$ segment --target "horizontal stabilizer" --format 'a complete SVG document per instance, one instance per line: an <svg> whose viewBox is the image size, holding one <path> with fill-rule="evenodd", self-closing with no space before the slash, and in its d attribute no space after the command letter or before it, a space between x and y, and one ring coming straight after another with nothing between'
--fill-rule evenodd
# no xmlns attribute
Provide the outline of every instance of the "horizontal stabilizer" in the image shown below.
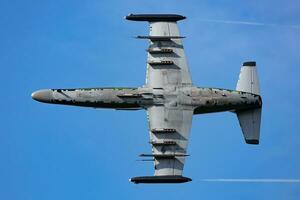
<svg viewBox="0 0 300 200"><path fill-rule="evenodd" d="M237 83L236 90L239 91L246 92L259 95L260 93L259 83L258 76L256 68L256 62L252 61L248 62L244 62L240 72L239 79Z"/></svg>
<svg viewBox="0 0 300 200"><path fill-rule="evenodd" d="M258 108L254 109L241 111L237 111L236 113L242 130L246 144L259 144L260 131L261 117L261 108Z"/></svg>
<svg viewBox="0 0 300 200"><path fill-rule="evenodd" d="M247 144L259 144L260 131L261 117L261 107L258 107L260 108L256 108L247 110L236 110L236 112L245 140ZM250 93L257 95L260 95L260 90L258 76L256 66L256 62L252 61L247 61L249 62L244 62L242 67L241 68L238 82L237 83L236 90L238 91Z"/></svg>
<svg viewBox="0 0 300 200"><path fill-rule="evenodd" d="M186 177L180 176L144 176L140 177L134 177L128 180L136 184L143 183L182 183L192 181L192 179Z"/></svg>

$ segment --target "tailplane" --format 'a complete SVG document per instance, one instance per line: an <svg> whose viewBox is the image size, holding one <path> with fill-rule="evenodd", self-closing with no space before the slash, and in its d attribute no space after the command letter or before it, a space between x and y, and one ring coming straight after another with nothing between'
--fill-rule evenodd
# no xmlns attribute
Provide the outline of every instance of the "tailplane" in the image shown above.
<svg viewBox="0 0 300 200"><path fill-rule="evenodd" d="M260 133L261 115L261 108L255 108L253 109L237 111L236 112L245 140L247 144L259 144ZM256 62L244 62L240 72L239 78L236 89L238 91L246 92L258 95L260 95L260 92L258 76L256 68Z"/></svg>
<svg viewBox="0 0 300 200"><path fill-rule="evenodd" d="M260 95L260 91L259 84L258 76L256 68L256 62L250 61L252 62L244 62L240 72L239 79L237 83L236 90L250 93Z"/></svg>
<svg viewBox="0 0 300 200"><path fill-rule="evenodd" d="M242 111L238 111L236 112L239 122L241 128L244 136L245 142L248 144L259 144L260 133L261 113L261 108L256 108L258 109L254 109Z"/></svg>

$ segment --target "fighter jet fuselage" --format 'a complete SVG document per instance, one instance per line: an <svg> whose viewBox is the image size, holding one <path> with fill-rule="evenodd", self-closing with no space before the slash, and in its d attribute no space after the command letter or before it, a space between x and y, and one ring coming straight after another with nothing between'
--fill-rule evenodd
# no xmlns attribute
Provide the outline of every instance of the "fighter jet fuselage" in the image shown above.
<svg viewBox="0 0 300 200"><path fill-rule="evenodd" d="M249 109L250 108L260 108L262 103L260 96L254 94L232 90L213 88L185 87L161 88L116 88L89 88L67 89L54 89L40 90L32 94L33 99L42 102L47 103L68 105L88 107L99 108L108 108L120 110L133 110L146 109L152 106L166 105L169 107L175 107L179 106L194 109L194 114L199 114L224 111Z"/></svg>

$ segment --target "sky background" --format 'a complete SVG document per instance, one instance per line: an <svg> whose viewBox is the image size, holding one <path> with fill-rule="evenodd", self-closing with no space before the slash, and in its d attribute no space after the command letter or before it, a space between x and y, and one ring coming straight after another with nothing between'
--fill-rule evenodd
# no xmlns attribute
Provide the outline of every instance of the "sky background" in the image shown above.
<svg viewBox="0 0 300 200"><path fill-rule="evenodd" d="M0 65L1 69L0 88L1 93L0 116L0 200L51 200L70 199L74 200L97 199L232 199L279 199L298 200L300 196L300 184L266 183L232 183L204 182L200 179L215 178L249 178L300 179L300 131L299 114L300 82L299 78L300 68L300 28L291 25L300 25L300 3L296 0L248 0L244 1L190 0L185 1L175 0L133 0L129 1L113 0L93 0L85 1L73 0L57 1L49 0L39 1L1 0L0 5ZM236 116L231 113L217 113L194 116L190 143L188 151L191 156L187 158L184 175L193 178L192 182L176 185L136 185L129 182L129 178L135 176L152 175L154 170L152 163L135 162L138 154L150 152L146 115L144 111L124 111L104 110L56 105L42 104L32 100L30 95L35 90L47 88L64 88L114 86L143 86L145 78L147 42L133 39L134 35L148 35L148 24L126 21L123 17L129 13L176 13L186 15L187 19L178 23L182 34L187 37L184 42L194 85L208 87L235 88L242 62L256 59L259 73L263 103L263 110L261 132L261 144L257 146L245 144ZM279 24L270 26L261 26L207 22L202 19L260 22L267 24Z"/></svg>

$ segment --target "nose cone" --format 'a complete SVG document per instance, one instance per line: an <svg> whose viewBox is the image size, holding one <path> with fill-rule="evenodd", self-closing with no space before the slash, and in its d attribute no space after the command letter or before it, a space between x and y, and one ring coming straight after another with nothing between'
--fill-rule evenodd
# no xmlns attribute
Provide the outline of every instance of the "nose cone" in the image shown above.
<svg viewBox="0 0 300 200"><path fill-rule="evenodd" d="M45 90L39 90L33 93L31 94L33 95L31 95L34 100L41 102L49 103L53 97L52 94L53 93L52 90L48 89L43 89Z"/></svg>

